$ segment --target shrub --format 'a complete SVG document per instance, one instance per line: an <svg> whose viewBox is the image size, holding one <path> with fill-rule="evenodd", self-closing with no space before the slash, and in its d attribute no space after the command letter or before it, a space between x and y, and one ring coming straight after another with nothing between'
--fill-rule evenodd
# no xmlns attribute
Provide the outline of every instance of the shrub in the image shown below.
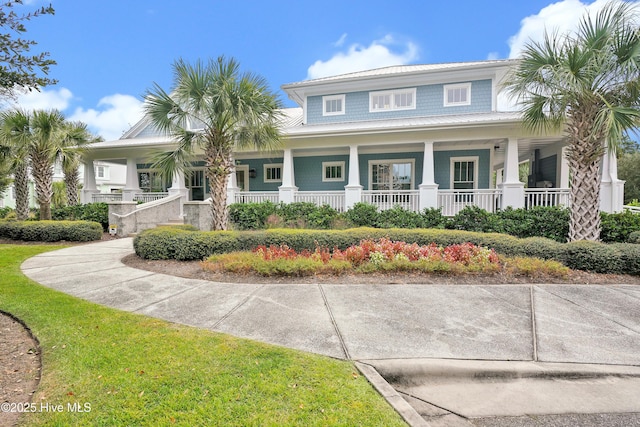
<svg viewBox="0 0 640 427"><path fill-rule="evenodd" d="M99 222L101 224L103 231L107 231L109 226L108 213L108 204L104 203L91 203L72 206L68 206L52 209L52 220L80 221L78 220ZM39 218L39 210L36 215L36 218Z"/></svg>
<svg viewBox="0 0 640 427"><path fill-rule="evenodd" d="M640 244L640 231L633 231L635 232L631 232L628 237L627 240L628 243Z"/></svg>
<svg viewBox="0 0 640 427"><path fill-rule="evenodd" d="M354 204L351 208L344 213L343 216L356 227L373 227L377 224L379 215L377 207L375 205L359 202Z"/></svg>
<svg viewBox="0 0 640 427"><path fill-rule="evenodd" d="M378 213L374 226L378 228L421 228L425 226L425 222L423 217L420 213L404 209L400 206L396 205L392 209L384 210Z"/></svg>
<svg viewBox="0 0 640 427"><path fill-rule="evenodd" d="M441 208L425 208L421 213L422 218L423 222L423 227L428 228L436 228L440 229L445 228L448 222L448 218L443 215Z"/></svg>
<svg viewBox="0 0 640 427"><path fill-rule="evenodd" d="M565 244L564 251L564 262L569 268L594 272L599 273L624 273L625 262L619 248L615 246L591 241L578 241Z"/></svg>
<svg viewBox="0 0 640 427"><path fill-rule="evenodd" d="M9 214L13 212L13 209L8 207L3 207L5 208L0 208L0 219L2 219L6 218Z"/></svg>
<svg viewBox="0 0 640 427"><path fill-rule="evenodd" d="M448 226L453 229L480 232L501 232L496 215L489 212L476 206L466 206L455 215L449 222Z"/></svg>
<svg viewBox="0 0 640 427"><path fill-rule="evenodd" d="M635 231L640 231L640 215L627 211L619 213L601 213L601 239L605 242L616 242L620 243L628 240L630 234Z"/></svg>
<svg viewBox="0 0 640 427"><path fill-rule="evenodd" d="M102 226L96 222L82 221L16 221L0 220L0 236L16 240L53 242L58 241L77 241L81 242L99 240L102 238Z"/></svg>
<svg viewBox="0 0 640 427"><path fill-rule="evenodd" d="M543 237L555 240L559 242L566 242L569 229L569 209L558 207L537 206L529 209L518 209L508 208L497 212L498 226L499 231L518 237L524 238L529 237Z"/></svg>
<svg viewBox="0 0 640 427"><path fill-rule="evenodd" d="M266 202L256 203L237 203L229 205L229 218L236 228L241 230L256 229L260 229L264 228L268 217L276 212L276 204L267 201Z"/></svg>

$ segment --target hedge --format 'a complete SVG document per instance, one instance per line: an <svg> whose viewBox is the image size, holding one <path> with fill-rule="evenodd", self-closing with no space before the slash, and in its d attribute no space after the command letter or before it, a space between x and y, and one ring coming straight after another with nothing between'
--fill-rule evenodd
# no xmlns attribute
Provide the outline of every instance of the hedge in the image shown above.
<svg viewBox="0 0 640 427"><path fill-rule="evenodd" d="M88 221L30 221L0 220L0 237L16 240L53 242L60 241L75 241L79 242L99 240L102 238L103 230L100 223Z"/></svg>
<svg viewBox="0 0 640 427"><path fill-rule="evenodd" d="M414 242L420 245L435 243L442 246L470 242L480 246L488 247L505 256L521 256L556 260L574 269L603 273L640 274L640 245L625 243L608 244L595 242L560 243L553 240L539 237L520 238L498 233L481 233L458 230L424 229L391 229L359 228L344 230L302 230L276 229L256 231L229 231L203 232L165 227L160 227L144 231L134 238L134 248L139 257L150 259L202 260L213 254L253 249L260 245L286 245L298 251L306 249L314 250L317 246L344 249L365 239L376 239L384 237L397 241Z"/></svg>

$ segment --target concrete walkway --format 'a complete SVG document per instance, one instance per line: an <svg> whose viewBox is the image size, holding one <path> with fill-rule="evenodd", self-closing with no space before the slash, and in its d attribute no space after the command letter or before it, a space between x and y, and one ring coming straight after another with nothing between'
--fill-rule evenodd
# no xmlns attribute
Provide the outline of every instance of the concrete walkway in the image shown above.
<svg viewBox="0 0 640 427"><path fill-rule="evenodd" d="M481 284L472 286L430 285L268 285L217 283L181 278L134 269L123 265L120 260L133 251L130 238L72 247L42 254L25 261L22 266L24 274L41 284L84 299L115 308L247 338L338 358L360 361L361 365L377 367L379 371L389 370L389 359L400 360L395 372L389 371L387 377L401 378L401 372L410 372L420 360L438 360L446 365L447 361L515 361L562 364L603 365L617 365L613 370L616 377L640 377L640 286L528 285L501 285ZM640 381L631 405L625 406L622 412L640 412ZM479 371L465 370L467 376L477 377ZM606 369L597 368L598 375L610 376ZM453 413L474 418L457 408ZM442 418L431 418L432 424ZM498 415L518 415L512 412ZM486 365L483 372L488 377Z"/></svg>

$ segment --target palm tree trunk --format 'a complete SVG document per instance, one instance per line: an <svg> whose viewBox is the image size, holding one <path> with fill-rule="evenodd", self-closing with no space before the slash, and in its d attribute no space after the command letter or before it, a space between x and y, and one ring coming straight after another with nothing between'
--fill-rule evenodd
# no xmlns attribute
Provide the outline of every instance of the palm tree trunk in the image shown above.
<svg viewBox="0 0 640 427"><path fill-rule="evenodd" d="M596 241L600 240L601 223L600 210L600 192L599 163L593 161L588 165L575 166L570 159L569 163L572 176L571 191L571 207L569 227L569 241L586 240Z"/></svg>
<svg viewBox="0 0 640 427"><path fill-rule="evenodd" d="M40 220L51 220L51 200L53 192L52 186L53 166L49 158L41 155L31 156L31 168L35 183L36 188L36 199L39 205L40 211Z"/></svg>
<svg viewBox="0 0 640 427"><path fill-rule="evenodd" d="M66 171L64 177L64 181L66 185L67 198L67 202L68 206L74 206L79 204L78 192L79 182L79 174L77 169L71 169L73 170Z"/></svg>
<svg viewBox="0 0 640 427"><path fill-rule="evenodd" d="M226 192L227 182L227 177L231 170L231 151L223 148L213 147L208 147L205 151L205 157L207 166L206 173L209 182L210 188L212 223L211 230L227 230L228 217L227 196Z"/></svg>
<svg viewBox="0 0 640 427"><path fill-rule="evenodd" d="M26 162L16 166L13 172L14 178L14 187L16 203L15 207L17 219L20 220L26 220L29 215L29 180L27 163Z"/></svg>

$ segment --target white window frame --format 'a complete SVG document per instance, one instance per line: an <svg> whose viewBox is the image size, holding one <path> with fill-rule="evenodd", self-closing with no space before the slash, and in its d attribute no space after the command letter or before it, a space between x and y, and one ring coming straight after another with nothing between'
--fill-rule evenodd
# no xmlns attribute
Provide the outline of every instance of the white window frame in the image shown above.
<svg viewBox="0 0 640 427"><path fill-rule="evenodd" d="M98 179L108 180L109 178L109 167L104 165L96 165L95 168L95 178ZM100 170L102 170L102 174L100 174Z"/></svg>
<svg viewBox="0 0 640 427"><path fill-rule="evenodd" d="M450 157L450 189L454 191L454 182L455 162L471 162L475 163L474 168L473 189L478 189L479 164L479 156L467 156L465 157Z"/></svg>
<svg viewBox="0 0 640 427"><path fill-rule="evenodd" d="M333 161L331 162L322 162L322 182L345 182L345 161ZM340 167L340 178L326 178L326 167Z"/></svg>
<svg viewBox="0 0 640 427"><path fill-rule="evenodd" d="M283 164L284 163L279 163L277 164L264 164L263 167L263 179L264 183L269 183L282 182ZM267 176L267 169L271 169L269 168L280 168L280 178L278 179L268 179Z"/></svg>
<svg viewBox="0 0 640 427"><path fill-rule="evenodd" d="M328 116L345 115L345 101L346 97L344 93L340 95L322 96L322 104L323 116ZM333 111L331 112L327 111L326 104L329 101L341 101L341 110L337 111Z"/></svg>
<svg viewBox="0 0 640 427"><path fill-rule="evenodd" d="M417 101L416 98L416 88L408 88L404 89L401 89L386 91L369 92L369 113L394 111L411 110L415 110ZM409 106L397 106L395 102L395 97L404 94L410 94L412 98L412 104ZM390 96L390 105L381 108L374 105L374 98L380 96Z"/></svg>
<svg viewBox="0 0 640 427"><path fill-rule="evenodd" d="M386 159L368 160L368 188L371 190L373 186L373 180L372 182L373 174L373 165L389 164L389 165L405 163L411 163L411 175L410 190L415 190L415 159L411 158L412 159ZM387 191L394 191L392 190L384 190ZM382 191L380 190L373 190L376 191Z"/></svg>
<svg viewBox="0 0 640 427"><path fill-rule="evenodd" d="M452 84L443 86L443 103L444 107L462 106L466 106L471 105L471 88L472 84L470 82L468 83ZM462 102L449 102L448 100L449 90L457 90L459 89L465 89L467 93L467 97L466 101Z"/></svg>

